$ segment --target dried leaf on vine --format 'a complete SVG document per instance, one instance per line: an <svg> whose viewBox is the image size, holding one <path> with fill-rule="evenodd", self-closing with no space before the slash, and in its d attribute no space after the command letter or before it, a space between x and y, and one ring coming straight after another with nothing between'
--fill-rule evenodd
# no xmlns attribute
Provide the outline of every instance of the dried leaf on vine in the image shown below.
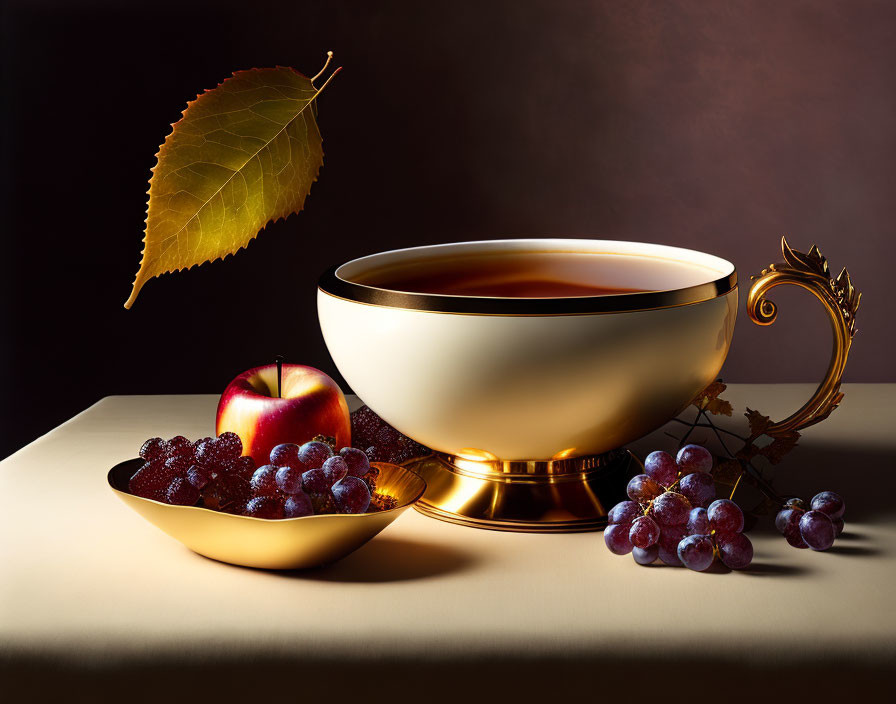
<svg viewBox="0 0 896 704"><path fill-rule="evenodd" d="M798 431L788 431L788 432L776 435L771 443L764 447L759 449L758 453L767 459L772 464L778 464L783 458L788 453L797 445L800 435Z"/></svg>
<svg viewBox="0 0 896 704"><path fill-rule="evenodd" d="M725 390L728 386L719 379L710 384L696 396L692 403L696 407L701 410L704 410L714 415L722 415L731 416L733 411L732 405L727 401L719 397Z"/></svg>
<svg viewBox="0 0 896 704"><path fill-rule="evenodd" d="M750 438L754 439L766 433L767 429L771 424L770 418L754 410L747 408L745 415L748 420L750 428Z"/></svg>
<svg viewBox="0 0 896 704"><path fill-rule="evenodd" d="M743 473L743 469L739 461L735 459L720 459L716 466L712 472L713 479L718 483L727 486L734 486Z"/></svg>

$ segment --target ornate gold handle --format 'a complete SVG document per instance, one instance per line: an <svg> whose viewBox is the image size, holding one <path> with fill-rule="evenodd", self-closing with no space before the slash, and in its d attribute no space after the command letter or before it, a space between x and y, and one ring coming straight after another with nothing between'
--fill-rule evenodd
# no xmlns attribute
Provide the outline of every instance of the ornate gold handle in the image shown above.
<svg viewBox="0 0 896 704"><path fill-rule="evenodd" d="M769 434L798 430L822 421L837 407L843 396L839 390L853 336L856 332L855 319L861 296L855 289L845 267L835 279L831 278L826 260L814 244L807 254L793 250L782 236L782 249L784 262L770 265L753 280L747 299L747 311L753 321L760 325L770 325L776 320L777 306L765 297L772 289L783 284L794 284L811 292L821 301L830 317L834 339L831 361L824 378L811 398L797 411L783 420L769 426Z"/></svg>

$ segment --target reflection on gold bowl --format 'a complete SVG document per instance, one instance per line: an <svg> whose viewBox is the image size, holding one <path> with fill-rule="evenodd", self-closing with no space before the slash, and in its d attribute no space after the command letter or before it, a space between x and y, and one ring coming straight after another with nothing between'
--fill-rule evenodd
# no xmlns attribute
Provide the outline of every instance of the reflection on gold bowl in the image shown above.
<svg viewBox="0 0 896 704"><path fill-rule="evenodd" d="M399 506L391 510L362 514L331 514L279 520L268 520L229 514L195 506L175 506L140 497L128 492L128 482L142 464L142 460L136 459L118 464L108 472L108 482L120 499L150 522L197 553L220 561L257 568L276 569L304 569L334 562L348 555L374 537L421 497L426 487L424 480L413 471L389 463L372 463L380 472L377 491L395 497Z"/></svg>

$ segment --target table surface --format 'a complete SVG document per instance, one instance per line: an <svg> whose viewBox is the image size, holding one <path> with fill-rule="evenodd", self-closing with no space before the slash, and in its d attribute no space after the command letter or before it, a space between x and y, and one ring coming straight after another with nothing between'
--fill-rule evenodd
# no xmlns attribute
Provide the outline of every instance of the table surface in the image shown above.
<svg viewBox="0 0 896 704"><path fill-rule="evenodd" d="M799 446L780 466L778 489L806 496L829 488L847 496L847 531L826 554L791 548L769 528L754 530L755 564L746 572L703 574L665 566L642 567L606 551L600 533L541 535L484 531L436 521L409 510L365 547L333 566L305 572L283 573L235 567L196 555L131 511L108 487L105 473L115 463L133 457L144 439L153 435L199 437L212 432L217 396L109 396L0 463L0 493L5 499L0 516L0 655L7 664L34 659L107 669L155 659L273 658L283 661L399 662L474 662L486 658L521 662L539 658L585 662L665 661L671 653L766 668L835 662L866 668L892 668L896 651L896 609L894 603L896 528L893 469L896 452L896 385L846 385L844 403L826 422L805 432ZM812 386L792 385L731 385L725 396L741 411L746 405L780 417L807 398ZM675 444L659 430L631 447L640 454Z"/></svg>

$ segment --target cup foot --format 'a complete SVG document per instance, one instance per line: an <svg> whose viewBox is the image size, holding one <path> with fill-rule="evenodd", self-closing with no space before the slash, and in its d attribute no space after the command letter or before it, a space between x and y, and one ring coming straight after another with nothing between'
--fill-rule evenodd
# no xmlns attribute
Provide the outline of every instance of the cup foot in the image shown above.
<svg viewBox="0 0 896 704"><path fill-rule="evenodd" d="M532 472L496 472L485 462L480 472L468 461L459 461L446 456L435 455L415 461L407 466L422 476L427 484L427 490L415 506L416 511L433 518L471 527L516 532L557 533L603 530L607 523L607 512L617 503L626 499L625 490L628 480L643 469L639 461L628 450L618 450L602 456L567 460L572 466L571 471L539 471L538 463L527 463L534 468Z"/></svg>

